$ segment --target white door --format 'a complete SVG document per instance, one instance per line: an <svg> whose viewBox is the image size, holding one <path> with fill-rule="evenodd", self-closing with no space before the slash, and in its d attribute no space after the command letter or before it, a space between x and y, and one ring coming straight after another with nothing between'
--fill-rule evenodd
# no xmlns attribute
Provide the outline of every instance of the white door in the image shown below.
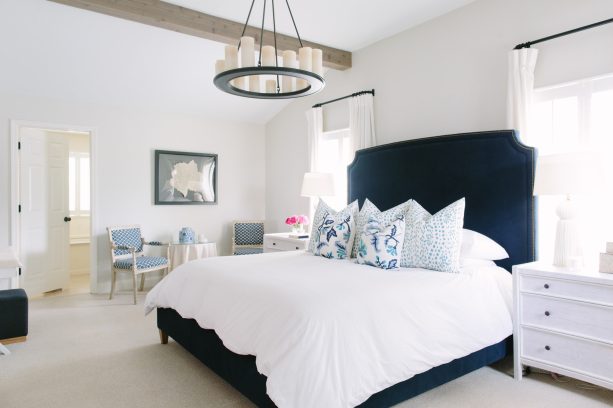
<svg viewBox="0 0 613 408"><path fill-rule="evenodd" d="M22 128L20 132L20 168L19 175L21 212L20 217L20 253L23 264L22 273L22 285L31 296L37 294L67 287L69 282L68 252L69 248L69 217L68 198L68 160L69 148L67 139L59 135L54 135L43 130L31 128Z"/></svg>

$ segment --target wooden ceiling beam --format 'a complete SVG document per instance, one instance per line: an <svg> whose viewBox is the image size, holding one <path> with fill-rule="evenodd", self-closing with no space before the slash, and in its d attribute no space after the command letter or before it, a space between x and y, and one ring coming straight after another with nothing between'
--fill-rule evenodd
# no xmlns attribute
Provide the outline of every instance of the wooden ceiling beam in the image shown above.
<svg viewBox="0 0 613 408"><path fill-rule="evenodd" d="M207 39L227 44L237 44L244 24L210 15L159 0L48 0L50 1L108 15ZM343 70L350 68L352 63L352 53L303 40L303 45L322 49L324 66L332 69ZM290 49L297 51L299 44L297 38L277 33L277 44L279 55L284 50ZM257 27L249 26L246 31L246 35L255 37L256 47L259 47L259 41L260 31ZM264 30L264 44L273 45L273 35L272 31Z"/></svg>

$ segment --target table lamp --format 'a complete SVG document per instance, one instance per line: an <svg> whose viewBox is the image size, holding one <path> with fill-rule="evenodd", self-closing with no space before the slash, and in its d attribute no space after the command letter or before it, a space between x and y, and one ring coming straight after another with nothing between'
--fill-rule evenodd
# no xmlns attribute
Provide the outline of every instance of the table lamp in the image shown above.
<svg viewBox="0 0 613 408"><path fill-rule="evenodd" d="M301 192L301 196L306 197L314 197L318 198L324 196L334 196L335 192L333 175L330 173L308 172L304 174Z"/></svg>
<svg viewBox="0 0 613 408"><path fill-rule="evenodd" d="M577 219L579 212L571 196L597 193L601 185L602 175L598 163L598 158L596 154L589 152L574 152L568 153L540 156L537 161L534 188L534 195L565 195L566 197L557 207L556 212L558 217L554 253L554 265L564 267L570 266L572 260L582 256L582 245L580 235L580 224Z"/></svg>

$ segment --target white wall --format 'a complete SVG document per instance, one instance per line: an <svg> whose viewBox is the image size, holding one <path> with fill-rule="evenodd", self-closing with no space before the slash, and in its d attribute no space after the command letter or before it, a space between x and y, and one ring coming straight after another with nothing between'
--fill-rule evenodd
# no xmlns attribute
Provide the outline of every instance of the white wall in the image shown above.
<svg viewBox="0 0 613 408"><path fill-rule="evenodd" d="M267 146L266 153L266 215L269 230L282 230L285 215L308 211L308 200L299 196L301 178L307 167L305 111L315 103L371 88L376 88L375 107L377 136L380 143L461 132L501 129L506 128L506 102L507 52L517 44L602 20L613 15L613 2L609 0L481 0L363 49L353 54L353 68L345 72L331 71L326 75L327 87L319 94L297 100L280 112L266 127ZM540 55L536 75L537 86L557 83L613 71L613 24L537 45ZM339 118L327 118L330 123L343 123Z"/></svg>
<svg viewBox="0 0 613 408"><path fill-rule="evenodd" d="M28 96L0 94L0 141L0 247L9 244L9 167L9 119L16 119L94 127L96 131L93 142L96 154L94 168L96 175L93 186L96 192L94 211L97 218L93 239L97 242L99 292L108 290L110 273L109 252L105 228L110 225L141 224L146 239L167 241L177 237L178 231L182 226L191 226L197 231L206 234L209 239L218 243L218 249L223 255L230 252L231 221L235 219L260 219L264 217L264 154L265 143L264 126L223 122L205 118L133 109L129 110L91 104L71 103ZM186 206L153 206L154 149L218 153L218 205Z"/></svg>

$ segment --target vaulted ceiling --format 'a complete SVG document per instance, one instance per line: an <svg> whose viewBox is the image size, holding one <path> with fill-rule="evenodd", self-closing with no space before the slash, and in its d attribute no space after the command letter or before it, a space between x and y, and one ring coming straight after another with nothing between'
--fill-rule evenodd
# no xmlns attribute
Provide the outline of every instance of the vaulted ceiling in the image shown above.
<svg viewBox="0 0 613 408"><path fill-rule="evenodd" d="M264 124L286 105L287 101L248 100L221 93L213 85L214 61L223 56L223 44L43 0L1 0L0 5L0 61L0 92L31 95L53 99L60 99L121 107L128 106L151 110L199 115L221 119ZM472 0L374 0L295 0L290 2L302 37L322 44L353 51L466 4ZM203 12L241 22L246 18L251 0L170 0L169 2ZM283 1L277 1L278 31L288 34L293 33ZM261 0L257 0L254 15L261 19Z"/></svg>

